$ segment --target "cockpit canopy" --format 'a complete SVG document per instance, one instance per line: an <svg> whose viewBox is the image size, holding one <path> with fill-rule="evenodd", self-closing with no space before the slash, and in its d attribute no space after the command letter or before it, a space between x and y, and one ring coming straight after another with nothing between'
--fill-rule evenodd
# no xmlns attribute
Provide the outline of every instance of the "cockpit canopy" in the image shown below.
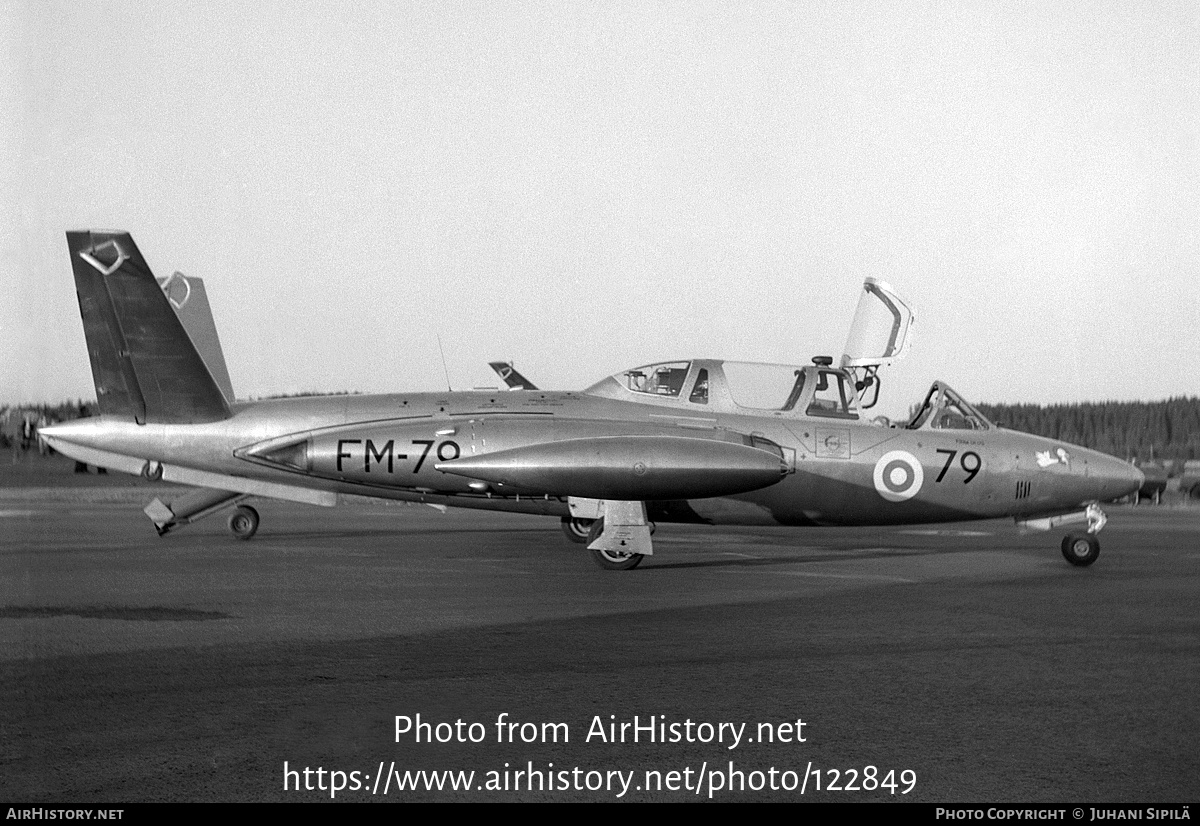
<svg viewBox="0 0 1200 826"><path fill-rule="evenodd" d="M629 370L624 373L626 388L633 392L672 397L679 396L689 371L690 362L671 362L640 367Z"/></svg>
<svg viewBox="0 0 1200 826"><path fill-rule="evenodd" d="M909 429L970 430L991 430L996 426L950 387L941 381L935 381L922 404L905 427Z"/></svg>
<svg viewBox="0 0 1200 826"><path fill-rule="evenodd" d="M833 367L824 360L819 364L802 366L709 360L663 362L641 366L615 374L588 389L586 393L624 400L650 401L688 410L694 414L713 412L762 414L769 411L781 416L813 416L857 420L854 384L845 370Z"/></svg>
<svg viewBox="0 0 1200 826"><path fill-rule="evenodd" d="M856 397L856 387L849 370L832 366L827 358L815 358L814 364L801 366L702 359L653 363L616 373L585 390L586 394L618 400L648 403L676 409L681 415L700 417L717 413L859 420L862 410ZM956 430L991 430L996 426L945 382L937 381L904 428L909 429Z"/></svg>

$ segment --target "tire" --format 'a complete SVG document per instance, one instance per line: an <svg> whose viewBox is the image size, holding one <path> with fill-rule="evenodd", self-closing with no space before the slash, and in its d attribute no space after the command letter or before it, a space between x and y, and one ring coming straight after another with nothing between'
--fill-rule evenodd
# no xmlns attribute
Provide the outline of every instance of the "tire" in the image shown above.
<svg viewBox="0 0 1200 826"><path fill-rule="evenodd" d="M1070 534L1064 538L1061 548L1064 558L1073 565L1081 567L1089 566L1096 561L1100 552L1100 546L1097 538L1089 534Z"/></svg>
<svg viewBox="0 0 1200 826"><path fill-rule="evenodd" d="M605 570L631 570L635 568L642 562L644 555L639 554L609 551L593 550L591 552L593 559L599 567ZM587 540L588 545L602 534L604 522L603 518L595 520L590 528Z"/></svg>
<svg viewBox="0 0 1200 826"><path fill-rule="evenodd" d="M567 539L574 543L586 545L590 541L589 536L590 530L595 520L569 517L563 517L561 521L562 530Z"/></svg>
<svg viewBox="0 0 1200 826"><path fill-rule="evenodd" d="M235 508L228 521L229 530L235 537L241 540L247 540L254 536L259 526L259 514L254 508L246 505L242 505Z"/></svg>

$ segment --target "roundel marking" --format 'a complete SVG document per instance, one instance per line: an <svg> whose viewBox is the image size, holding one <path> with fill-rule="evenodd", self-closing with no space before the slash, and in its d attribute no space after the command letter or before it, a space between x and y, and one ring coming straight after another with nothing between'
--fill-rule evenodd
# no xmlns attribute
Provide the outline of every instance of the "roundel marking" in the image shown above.
<svg viewBox="0 0 1200 826"><path fill-rule="evenodd" d="M886 500L893 502L905 501L915 496L921 489L924 477L922 465L912 454L902 450L893 450L881 456L874 466L873 480L876 491Z"/></svg>

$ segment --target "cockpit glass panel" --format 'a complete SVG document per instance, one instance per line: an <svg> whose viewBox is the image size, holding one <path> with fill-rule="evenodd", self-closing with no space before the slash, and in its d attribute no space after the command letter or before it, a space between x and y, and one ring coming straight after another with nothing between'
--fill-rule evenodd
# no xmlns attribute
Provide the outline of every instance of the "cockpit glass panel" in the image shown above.
<svg viewBox="0 0 1200 826"><path fill-rule="evenodd" d="M708 383L709 381L707 369L702 369L698 371L697 377L688 400L693 403L704 404L708 404Z"/></svg>
<svg viewBox="0 0 1200 826"><path fill-rule="evenodd" d="M676 397L680 395L690 366L690 361L665 363L643 366L628 371L624 374L625 384L628 389L635 392L659 396Z"/></svg>
<svg viewBox="0 0 1200 826"><path fill-rule="evenodd" d="M963 399L952 388L936 382L931 388L924 401L906 427L910 429L975 430L989 430L993 425L986 417Z"/></svg>
<svg viewBox="0 0 1200 826"><path fill-rule="evenodd" d="M846 386L846 378L841 372L820 369L812 398L806 411L808 415L847 418L858 418L850 409L850 402L853 396Z"/></svg>
<svg viewBox="0 0 1200 826"><path fill-rule="evenodd" d="M976 416L973 412L965 409L959 404L957 399L949 398L943 405L931 422L931 427L938 429L961 430L982 430L987 428Z"/></svg>
<svg viewBox="0 0 1200 826"><path fill-rule="evenodd" d="M764 410L785 410L797 380L797 368L787 365L750 363L746 362L725 362L723 368L728 388L734 402L740 407Z"/></svg>

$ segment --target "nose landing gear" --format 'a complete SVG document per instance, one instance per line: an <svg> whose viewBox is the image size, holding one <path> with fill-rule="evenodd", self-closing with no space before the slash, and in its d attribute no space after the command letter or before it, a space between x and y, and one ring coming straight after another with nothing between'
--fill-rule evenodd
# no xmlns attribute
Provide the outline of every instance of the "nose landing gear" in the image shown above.
<svg viewBox="0 0 1200 826"><path fill-rule="evenodd" d="M1090 534L1069 534L1063 540L1061 548L1064 558L1073 565L1082 567L1090 565L1098 558L1100 551L1100 545L1097 538Z"/></svg>
<svg viewBox="0 0 1200 826"><path fill-rule="evenodd" d="M1096 503L1090 503L1084 513L1088 522L1088 532L1082 534L1076 533L1068 534L1064 539L1061 546L1063 556L1070 564L1080 567L1086 567L1095 562L1100 553L1100 544L1096 535L1106 525L1107 517Z"/></svg>
<svg viewBox="0 0 1200 826"><path fill-rule="evenodd" d="M1085 510L1045 517L1037 517L1032 519L1017 517L1016 522L1019 528L1041 531L1049 531L1061 525L1086 521L1088 525L1086 533L1071 533L1064 538L1061 547L1062 554L1069 563L1078 567L1086 567L1095 562L1100 552L1100 544L1096 536L1107 522L1107 518L1096 502L1088 504Z"/></svg>

